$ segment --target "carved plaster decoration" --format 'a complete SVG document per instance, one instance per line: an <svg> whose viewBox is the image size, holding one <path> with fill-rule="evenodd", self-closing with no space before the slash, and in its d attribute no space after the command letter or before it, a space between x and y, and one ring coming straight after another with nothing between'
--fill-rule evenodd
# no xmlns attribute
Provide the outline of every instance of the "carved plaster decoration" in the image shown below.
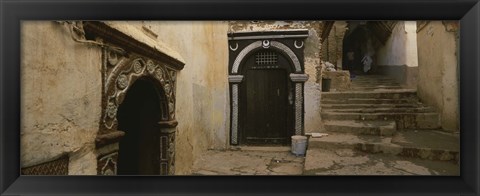
<svg viewBox="0 0 480 196"><path fill-rule="evenodd" d="M290 77L293 82L304 82L308 80L309 78L308 74L296 74L292 73L291 75L290 73Z"/></svg>
<svg viewBox="0 0 480 196"><path fill-rule="evenodd" d="M299 49L303 47L304 45L304 43L305 42L301 41L301 45L297 45L297 40L295 40L294 43L295 48Z"/></svg>
<svg viewBox="0 0 480 196"><path fill-rule="evenodd" d="M232 126L231 139L231 144L238 144L238 84L233 84L232 87L232 123L231 121Z"/></svg>
<svg viewBox="0 0 480 196"><path fill-rule="evenodd" d="M302 71L299 59L297 57L295 54L289 47L282 43L277 41L272 41L271 43L272 47L278 48L280 50L287 54L292 61L294 65L295 69L295 72L300 72Z"/></svg>
<svg viewBox="0 0 480 196"><path fill-rule="evenodd" d="M302 135L302 129L303 121L302 114L303 98L302 91L303 91L302 87L302 83L296 83L295 86L295 134L298 135Z"/></svg>
<svg viewBox="0 0 480 196"><path fill-rule="evenodd" d="M262 47L266 49L270 47L270 41L268 40L263 40L262 45Z"/></svg>
<svg viewBox="0 0 480 196"><path fill-rule="evenodd" d="M105 156L99 159L99 163L98 167L100 168L99 174L102 175L116 175L117 173L117 163L116 161L118 157L118 152L116 152Z"/></svg>
<svg viewBox="0 0 480 196"><path fill-rule="evenodd" d="M244 76L242 75L232 75L228 76L228 78L229 82L234 83L240 83L243 79Z"/></svg>
<svg viewBox="0 0 480 196"><path fill-rule="evenodd" d="M150 76L158 81L165 93L165 95L168 101L168 105L169 119L174 119L175 117L174 110L175 112L175 71L162 64L157 63L153 60L133 55L129 58L122 56L118 56L118 54L112 51L104 50L106 58L104 67L105 71L104 94L105 114L102 122L106 128L112 130L116 129L117 123L116 117L119 105L121 104L129 88L135 80L143 76Z"/></svg>
<svg viewBox="0 0 480 196"><path fill-rule="evenodd" d="M261 41L257 41L250 44L240 51L233 64L231 73L233 74L237 74L240 64L242 61L246 56L248 54L253 50L257 48L261 47L265 44ZM272 47L276 48L284 52L291 59L293 63L295 68L295 72L301 72L301 65L299 60L295 54L289 47L282 43L277 41L270 41L266 40L264 41L268 41L268 45Z"/></svg>
<svg viewBox="0 0 480 196"><path fill-rule="evenodd" d="M238 84L236 83L240 83L243 79L244 75L229 75L228 78L230 83L235 83L232 86L232 125L231 144L238 144Z"/></svg>
<svg viewBox="0 0 480 196"><path fill-rule="evenodd" d="M238 43L235 43L235 47L233 49L232 45L229 45L230 50L235 51L238 49Z"/></svg>

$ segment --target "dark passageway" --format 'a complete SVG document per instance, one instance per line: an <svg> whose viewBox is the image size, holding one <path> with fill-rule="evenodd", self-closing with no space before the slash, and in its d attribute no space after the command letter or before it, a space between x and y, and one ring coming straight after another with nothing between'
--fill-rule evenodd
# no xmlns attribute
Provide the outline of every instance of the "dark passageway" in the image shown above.
<svg viewBox="0 0 480 196"><path fill-rule="evenodd" d="M119 130L125 131L125 137L120 141L118 167L118 175L152 175L160 173L158 168L159 146L158 131L159 133L158 123L161 117L161 111L159 91L154 85L154 83L147 78L139 78L128 91L123 102L120 106L118 112Z"/></svg>

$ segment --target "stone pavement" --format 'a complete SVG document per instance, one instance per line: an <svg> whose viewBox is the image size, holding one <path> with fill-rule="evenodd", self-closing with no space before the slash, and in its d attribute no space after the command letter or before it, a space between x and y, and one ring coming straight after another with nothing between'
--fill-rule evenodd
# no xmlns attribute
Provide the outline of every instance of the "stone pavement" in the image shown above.
<svg viewBox="0 0 480 196"><path fill-rule="evenodd" d="M238 148L224 151L214 150L207 151L205 154L195 161L193 169L192 175L301 175L303 171L304 161L304 157L300 156L298 157L290 153L290 147L240 147Z"/></svg>
<svg viewBox="0 0 480 196"><path fill-rule="evenodd" d="M452 162L442 161L422 160L424 159L402 157L386 154L372 154L350 149L343 148L337 149L328 149L330 150L314 148L307 151L307 155L308 161L305 162L305 167L303 175L432 175L455 176L459 175L460 171L460 166Z"/></svg>
<svg viewBox="0 0 480 196"><path fill-rule="evenodd" d="M305 162L305 157L298 157L290 153L290 147L239 147L241 148L222 151L218 150L212 150L208 151L200 158L195 161L193 169L192 175L459 175L459 165L449 161L442 161L426 160L415 158L401 157L388 154L372 154L350 149L343 148L333 149L322 149L314 148L307 151L308 162Z"/></svg>

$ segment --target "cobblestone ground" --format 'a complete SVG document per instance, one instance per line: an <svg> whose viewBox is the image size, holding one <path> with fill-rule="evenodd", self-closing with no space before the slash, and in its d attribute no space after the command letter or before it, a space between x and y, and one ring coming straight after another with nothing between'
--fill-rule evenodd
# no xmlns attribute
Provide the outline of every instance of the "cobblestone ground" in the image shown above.
<svg viewBox="0 0 480 196"><path fill-rule="evenodd" d="M207 151L201 158L197 159L194 164L193 175L301 175L303 171L304 161L304 157L300 156L298 157L290 153L289 147L251 147L247 148L243 148L235 150L220 151L214 150Z"/></svg>

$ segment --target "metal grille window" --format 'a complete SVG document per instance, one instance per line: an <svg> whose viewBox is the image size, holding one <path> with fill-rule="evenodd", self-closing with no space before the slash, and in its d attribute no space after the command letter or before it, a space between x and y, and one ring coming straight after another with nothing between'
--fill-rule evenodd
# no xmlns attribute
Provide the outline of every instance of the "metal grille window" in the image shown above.
<svg viewBox="0 0 480 196"><path fill-rule="evenodd" d="M256 54L255 60L257 65L263 65L272 64L276 64L278 58L276 53L274 52L260 52Z"/></svg>

